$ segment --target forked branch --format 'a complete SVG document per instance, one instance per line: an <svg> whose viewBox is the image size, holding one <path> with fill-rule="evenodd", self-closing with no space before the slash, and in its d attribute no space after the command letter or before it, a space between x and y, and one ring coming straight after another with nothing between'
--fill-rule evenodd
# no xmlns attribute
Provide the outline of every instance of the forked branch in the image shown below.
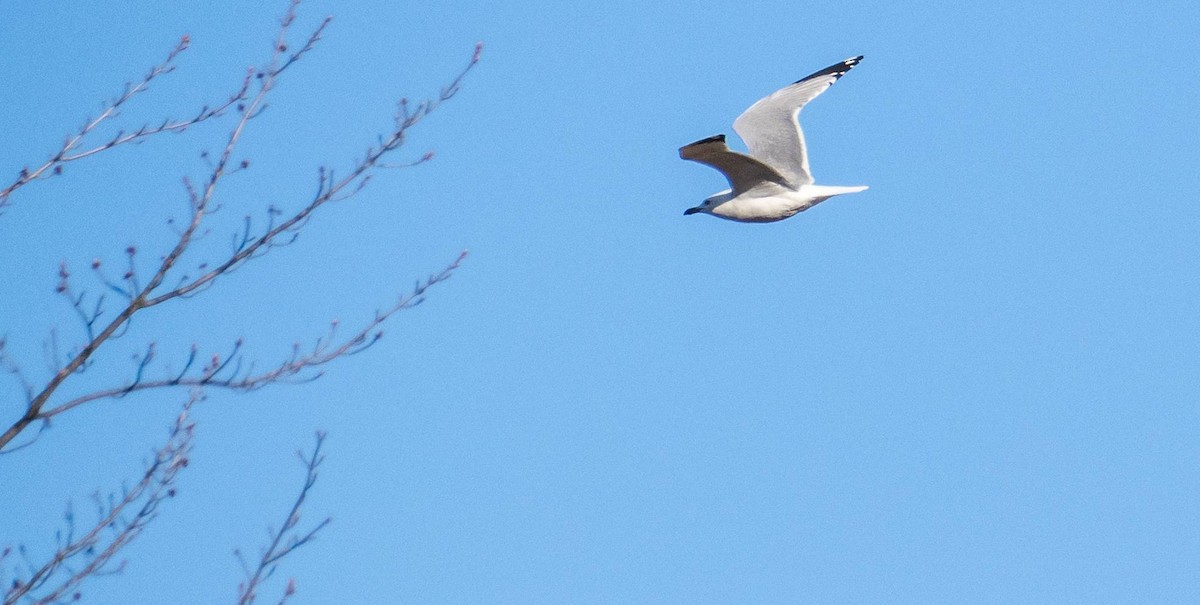
<svg viewBox="0 0 1200 605"><path fill-rule="evenodd" d="M122 130L104 142L85 147L85 142L98 127L119 115L121 109L139 94L147 91L152 81L175 70L174 62L178 55L190 47L190 38L184 35L162 62L153 66L139 82L126 84L121 94L106 104L98 116L87 120L76 132L65 139L62 147L38 167L21 169L16 179L0 190L0 211L10 203L10 196L18 189L35 181L61 174L65 164L83 159L125 144L135 143L162 133L178 133L207 120L221 116L227 110L245 98L250 86L250 77L245 78L240 87L224 101L214 106L205 105L190 118L178 119L167 118L156 125L146 124L130 132Z"/></svg>
<svg viewBox="0 0 1200 605"><path fill-rule="evenodd" d="M260 555L252 567L245 559L240 550L235 553L242 565L246 578L238 587L238 605L248 605L254 602L260 585L274 574L281 560L299 548L312 541L333 519L326 517L308 530L297 530L301 518L301 510L309 492L317 480L319 467L325 459L321 451L326 436L324 432L316 432L316 445L309 456L301 452L296 452L306 469L305 481L282 524L277 529L269 531L269 544L261 550ZM279 603L285 603L295 592L295 580L289 579Z"/></svg>
<svg viewBox="0 0 1200 605"><path fill-rule="evenodd" d="M214 387L240 391L252 391L273 384L286 381L308 381L319 377L323 373L321 367L340 358L360 352L378 342L383 336L381 326L394 314L421 304L428 289L449 279L468 254L464 251L454 261L439 272L416 284L413 290L399 298L392 306L379 311L359 329L347 336L338 336L338 322L333 323L328 336L318 339L310 350L302 351L299 344L295 345L291 356L271 369L256 373L250 370L241 373L241 341L235 343L232 354L223 357L215 355L204 367L194 374L188 374L198 355L194 348L183 371L173 376L147 380L142 379L142 373L154 353L153 347L148 347L147 352L138 358L138 372L129 384L95 391L43 410L37 418L46 420L92 401L122 397L133 392L178 387Z"/></svg>
<svg viewBox="0 0 1200 605"><path fill-rule="evenodd" d="M121 333L135 313L177 298L191 296L211 286L216 280L274 248L293 241L312 214L323 205L351 197L365 186L374 170L385 166L380 161L403 145L408 131L441 103L458 92L461 81L479 60L481 48L478 44L468 65L434 98L411 108L402 100L392 130L350 167L345 176L336 179L332 170L320 169L317 191L305 206L276 224L276 204L269 205L273 220L263 233L252 237L247 230L230 256L193 278L181 277L174 287L164 286L169 275L194 242L206 217L213 211L216 190L224 178L246 166L233 163L233 156L249 122L261 113L268 95L283 72L315 47L330 21L327 17L297 50L289 50L285 35L294 22L298 0L294 0L282 19L267 66L247 74L245 87L233 98L240 116L201 187L197 188L186 182L192 216L176 242L144 285L136 276L132 265L121 285L100 277L105 285L121 294L127 301L110 321L102 323L100 303L85 307L82 295L69 297L86 327L88 339L76 354L70 356L45 385L30 396L24 414L0 435L0 454L20 434L32 424L91 400L112 396L108 390L46 409L53 395L70 376L86 368L90 359L103 344ZM180 379L169 385L212 385L247 390L274 379L290 376L351 352L366 343L368 333L389 316L407 306L401 305L378 315L365 332L335 348L285 362L273 373L218 379L216 373L187 381ZM134 87L112 105L117 108L168 67L152 71L141 86ZM71 294L65 265L61 270L60 293ZM142 383L140 378L123 392L140 389L141 385L168 386L161 381ZM186 47L185 42L163 64L169 66L175 55ZM443 273L447 277L462 257ZM422 292L439 279L417 289ZM59 153L57 161L70 156ZM84 129L85 136L94 126ZM100 269L98 260L92 268Z"/></svg>
<svg viewBox="0 0 1200 605"><path fill-rule="evenodd" d="M81 535L75 537L74 514L69 510L67 516L68 530L52 556L43 565L29 565L30 572L27 578L13 578L4 594L4 605L14 605L19 602L41 605L61 602L88 577L119 570L125 563L116 563L117 556L157 516L159 503L174 496L177 476L187 466L195 427L189 416L192 405L203 397L201 391L194 389L173 424L166 443L155 451L137 484L122 490L119 498L102 499L98 494L94 497L98 510L97 521Z"/></svg>

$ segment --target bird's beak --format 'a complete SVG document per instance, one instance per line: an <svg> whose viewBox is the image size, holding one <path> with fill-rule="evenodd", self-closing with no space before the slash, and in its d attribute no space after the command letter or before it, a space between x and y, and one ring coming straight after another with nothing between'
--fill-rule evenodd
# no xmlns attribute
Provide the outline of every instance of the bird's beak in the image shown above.
<svg viewBox="0 0 1200 605"><path fill-rule="evenodd" d="M701 211L701 207L694 207L688 209L684 211L684 215L690 215Z"/></svg>

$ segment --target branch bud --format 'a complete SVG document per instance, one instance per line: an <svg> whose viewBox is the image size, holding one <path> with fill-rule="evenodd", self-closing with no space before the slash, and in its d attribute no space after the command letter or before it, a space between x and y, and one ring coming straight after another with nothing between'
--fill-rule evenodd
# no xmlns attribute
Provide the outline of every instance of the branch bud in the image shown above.
<svg viewBox="0 0 1200 605"><path fill-rule="evenodd" d="M60 263L58 275L60 279L56 289L56 293L63 293L67 291L68 287L69 272L65 261Z"/></svg>

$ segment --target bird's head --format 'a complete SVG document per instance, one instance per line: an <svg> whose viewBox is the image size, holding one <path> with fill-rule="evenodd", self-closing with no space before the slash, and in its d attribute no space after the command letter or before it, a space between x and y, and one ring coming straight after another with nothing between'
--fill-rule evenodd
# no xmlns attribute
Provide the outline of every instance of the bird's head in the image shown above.
<svg viewBox="0 0 1200 605"><path fill-rule="evenodd" d="M706 213L711 214L715 208L732 198L731 190L726 190L707 198L699 205L685 210L684 215L689 215L697 213Z"/></svg>

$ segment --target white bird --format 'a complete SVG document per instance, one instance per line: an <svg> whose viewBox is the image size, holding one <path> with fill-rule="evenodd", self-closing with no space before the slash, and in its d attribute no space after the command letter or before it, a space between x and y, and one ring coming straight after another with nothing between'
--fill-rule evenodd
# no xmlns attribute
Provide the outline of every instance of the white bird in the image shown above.
<svg viewBox="0 0 1200 605"><path fill-rule="evenodd" d="M680 157L713 167L725 175L731 187L709 197L700 205L686 210L684 214L704 213L739 222L771 222L786 219L833 196L866 190L867 186L816 186L810 172L804 137L798 121L799 111L862 60L859 55L818 71L756 102L735 120L733 127L749 148L749 155L729 150L723 133L679 148Z"/></svg>

